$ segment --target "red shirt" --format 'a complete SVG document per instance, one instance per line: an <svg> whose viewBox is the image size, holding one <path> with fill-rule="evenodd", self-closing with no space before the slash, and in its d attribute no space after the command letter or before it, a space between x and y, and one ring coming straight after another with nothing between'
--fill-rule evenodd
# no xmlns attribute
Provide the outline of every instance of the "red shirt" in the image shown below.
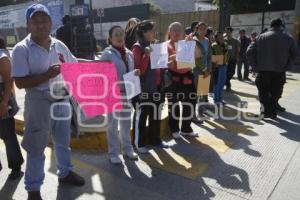
<svg viewBox="0 0 300 200"><path fill-rule="evenodd" d="M192 70L189 68L182 69L178 69L177 64L176 60L175 62L174 60L169 66L169 70L180 74L184 74L190 71ZM168 52L169 56L176 54L176 51L170 43L168 43ZM186 77L184 77L183 82L183 84L192 84L192 80L190 78ZM174 76L172 78L174 81L179 82L181 78Z"/></svg>
<svg viewBox="0 0 300 200"><path fill-rule="evenodd" d="M150 67L149 62L150 64L150 56L142 52L141 48L138 46L133 46L132 53L133 51L134 58L135 68L140 70L142 76L143 75L146 73L148 67ZM161 69L155 69L156 77L156 85L160 85L161 83Z"/></svg>

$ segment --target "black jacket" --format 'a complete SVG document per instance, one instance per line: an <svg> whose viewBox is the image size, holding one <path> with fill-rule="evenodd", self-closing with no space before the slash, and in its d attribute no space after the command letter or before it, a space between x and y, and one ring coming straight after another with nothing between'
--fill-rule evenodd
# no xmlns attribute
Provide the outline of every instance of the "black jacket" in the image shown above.
<svg viewBox="0 0 300 200"><path fill-rule="evenodd" d="M246 54L250 65L254 71L262 71L283 72L289 70L297 56L299 52L295 42L291 37L284 33L279 30L273 29L259 36L258 35L256 42L251 43L247 50Z"/></svg>

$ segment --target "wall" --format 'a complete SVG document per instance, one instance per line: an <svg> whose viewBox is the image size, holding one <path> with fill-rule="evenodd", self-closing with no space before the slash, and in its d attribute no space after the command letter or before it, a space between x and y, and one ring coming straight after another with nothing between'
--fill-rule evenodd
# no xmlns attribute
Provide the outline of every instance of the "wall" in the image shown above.
<svg viewBox="0 0 300 200"><path fill-rule="evenodd" d="M166 13L178 13L187 12L191 12L195 11L195 5L194 0L150 0L162 8L163 12ZM144 2L146 2L145 0Z"/></svg>
<svg viewBox="0 0 300 200"><path fill-rule="evenodd" d="M158 34L157 37L160 41L164 41L166 39L166 35L169 24L173 22L177 21L183 24L184 28L190 26L193 21L202 21L206 23L210 26L214 28L216 30L219 26L219 12L217 11L202 11L200 12L192 12L173 14L164 14L158 15L154 17L154 20L157 24L157 30Z"/></svg>
<svg viewBox="0 0 300 200"><path fill-rule="evenodd" d="M92 0L93 9L104 8L120 7L124 6L128 6L136 4L142 3L142 0Z"/></svg>
<svg viewBox="0 0 300 200"><path fill-rule="evenodd" d="M231 26L235 29L234 34L236 36L238 36L238 31L241 29L245 29L248 35L253 31L255 31L259 33L261 32L262 18L262 13L253 13L251 14L250 14L231 15L231 23L230 21ZM294 33L293 32L294 12L293 10L291 11L286 11L270 12L266 12L265 15L265 20L264 27L266 28L270 28L270 23L273 18L277 18L279 17L283 19L286 25L287 31L290 34Z"/></svg>

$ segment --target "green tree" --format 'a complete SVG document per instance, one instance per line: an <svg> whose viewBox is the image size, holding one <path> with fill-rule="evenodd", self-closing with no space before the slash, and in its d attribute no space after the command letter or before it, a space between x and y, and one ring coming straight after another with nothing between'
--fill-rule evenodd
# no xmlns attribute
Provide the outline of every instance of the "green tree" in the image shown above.
<svg viewBox="0 0 300 200"><path fill-rule="evenodd" d="M151 0L145 0L144 3L146 3L150 5L150 16L152 17L156 15L161 14L163 12L162 8Z"/></svg>

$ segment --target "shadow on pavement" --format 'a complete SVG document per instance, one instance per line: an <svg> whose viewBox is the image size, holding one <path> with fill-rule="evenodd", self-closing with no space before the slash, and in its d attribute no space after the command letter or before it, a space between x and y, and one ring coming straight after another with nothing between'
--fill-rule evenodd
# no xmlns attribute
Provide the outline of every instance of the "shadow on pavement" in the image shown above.
<svg viewBox="0 0 300 200"><path fill-rule="evenodd" d="M3 187L2 187L0 191L0 195L1 199L3 198L11 200L13 199L13 196L16 190L17 189L20 182L21 181L24 174L22 172L22 176L20 177L16 180L9 180L9 178L7 178L5 183Z"/></svg>
<svg viewBox="0 0 300 200"><path fill-rule="evenodd" d="M208 171L201 176L216 180L217 183L221 186L228 189L239 190L240 190L245 193L252 193L251 189L250 189L248 173L244 170L235 166L228 164L222 160L222 159L219 154L206 144L202 144L203 148L208 149L209 152L207 156L209 156L210 164L209 162L210 167ZM186 138L190 142L199 142L199 141L194 138ZM199 153L201 152L200 150Z"/></svg>
<svg viewBox="0 0 300 200"><path fill-rule="evenodd" d="M296 115L292 113L286 112L282 112L284 113L279 113L278 118L275 120L268 120L267 122L283 130L285 130L285 132L281 133L281 135L291 140L298 141L296 142L300 142L300 132L299 134L300 126L300 115Z"/></svg>

